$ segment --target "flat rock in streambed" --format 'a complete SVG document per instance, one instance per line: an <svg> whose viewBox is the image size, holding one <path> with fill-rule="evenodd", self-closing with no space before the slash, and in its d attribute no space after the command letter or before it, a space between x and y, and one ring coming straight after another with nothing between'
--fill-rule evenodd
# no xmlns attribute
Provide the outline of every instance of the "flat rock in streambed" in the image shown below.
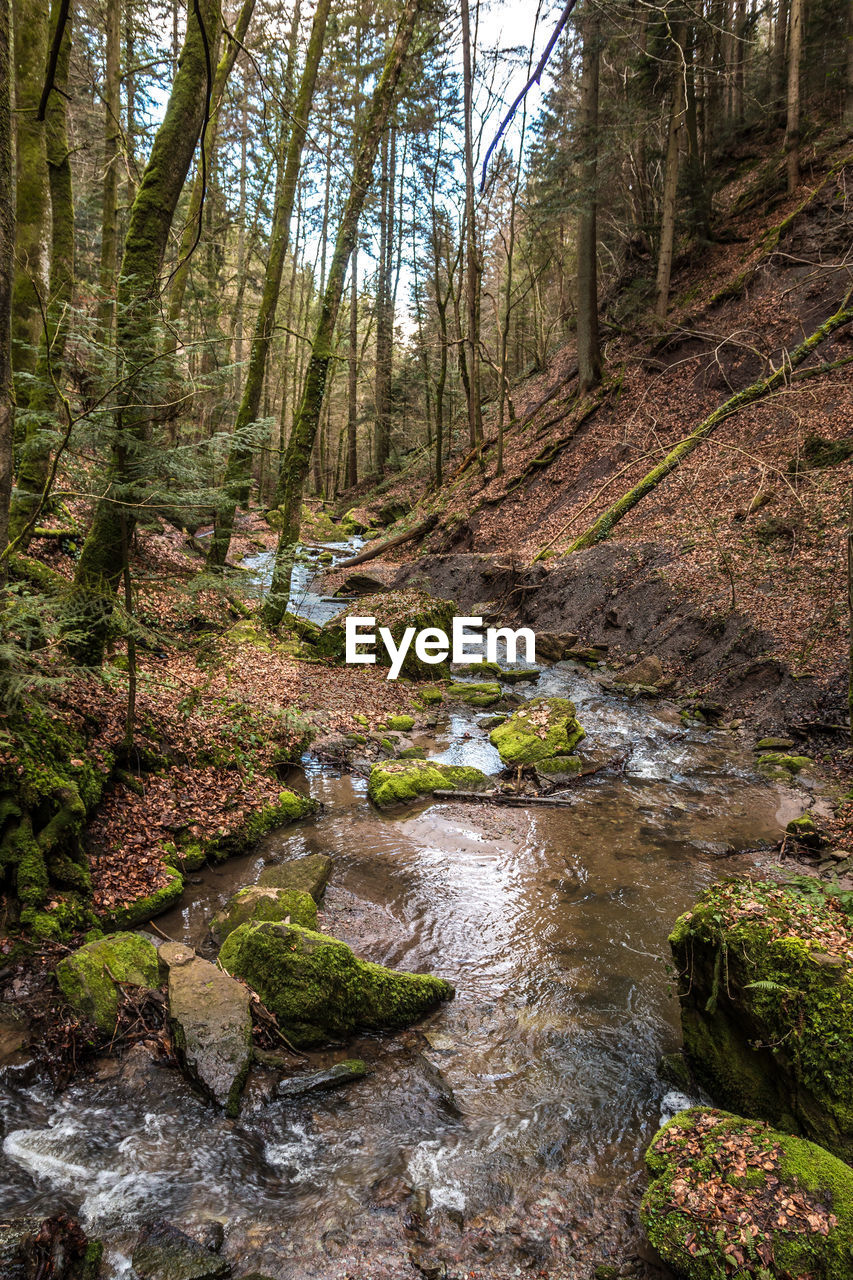
<svg viewBox="0 0 853 1280"><path fill-rule="evenodd" d="M345 942L292 925L262 923L240 926L227 937L220 954L220 963L250 986L275 1016L287 1037L299 1047L346 1040L357 1030L397 1030L418 1020L442 1001L453 997L452 985L434 976L395 971L357 958Z"/></svg>
<svg viewBox="0 0 853 1280"><path fill-rule="evenodd" d="M538 698L528 702L505 721L490 732L490 742L497 748L503 763L509 766L541 763L570 756L586 734L576 718L575 705L566 698Z"/></svg>
<svg viewBox="0 0 853 1280"><path fill-rule="evenodd" d="M547 661L556 662L562 660L573 646L577 644L578 635L574 633L550 632L538 632L536 638L536 652L538 657Z"/></svg>
<svg viewBox="0 0 853 1280"><path fill-rule="evenodd" d="M302 858L268 866L261 872L258 882L259 886L290 890L309 895L318 903L328 882L333 860L325 854L313 854Z"/></svg>
<svg viewBox="0 0 853 1280"><path fill-rule="evenodd" d="M644 658L616 675L613 683L620 685L634 685L648 687L656 687L664 677L663 667L659 659L652 655Z"/></svg>
<svg viewBox="0 0 853 1280"><path fill-rule="evenodd" d="M238 1113L240 1094L252 1060L252 1026L250 1010L251 995L244 986L215 965L199 957L189 948L177 943L164 943L159 950L160 963L168 970L169 1017L175 1049L185 1073L232 1116Z"/></svg>
<svg viewBox="0 0 853 1280"><path fill-rule="evenodd" d="M359 1059L352 1059L337 1063L328 1068L310 1073L283 1079L277 1084L274 1092L276 1097L282 1099L293 1099L317 1092L335 1089L364 1078L367 1073L366 1063Z"/></svg>
<svg viewBox="0 0 853 1280"><path fill-rule="evenodd" d="M241 924L266 920L281 922L292 922L306 928L317 929L317 907L314 898L308 893L293 889L283 889L259 884L242 889L231 898L222 911L215 916L209 926L212 939L220 947L228 935Z"/></svg>
<svg viewBox="0 0 853 1280"><path fill-rule="evenodd" d="M408 802L440 790L483 790L489 785L489 778L475 767L450 765L432 760L406 759L381 761L371 766L368 787L368 797L379 808L386 808L396 804Z"/></svg>
<svg viewBox="0 0 853 1280"><path fill-rule="evenodd" d="M780 1277L808 1276L815 1280L849 1280L853 1255L853 1169L812 1142L772 1129L763 1123L701 1106L678 1113L655 1137L645 1156L651 1180L641 1205L640 1218L651 1243L664 1262L688 1280L707 1280L728 1275Z"/></svg>
<svg viewBox="0 0 853 1280"><path fill-rule="evenodd" d="M337 597L360 596L381 593L390 589L383 579L370 574L354 572L348 575L334 593Z"/></svg>
<svg viewBox="0 0 853 1280"><path fill-rule="evenodd" d="M0 1277L4 1280L31 1280L47 1276L52 1280L95 1280L99 1274L103 1247L99 1241L90 1241L76 1221L63 1213L49 1218L34 1215L0 1221Z"/></svg>
<svg viewBox="0 0 853 1280"><path fill-rule="evenodd" d="M229 1262L167 1222L158 1221L145 1224L132 1253L132 1267L141 1280L225 1280L233 1273Z"/></svg>
<svg viewBox="0 0 853 1280"><path fill-rule="evenodd" d="M160 984L157 950L149 940L136 933L114 933L88 943L60 961L56 969L56 977L64 998L76 1011L89 1018L103 1034L110 1035L115 1028L119 998L119 985L132 984L155 990Z"/></svg>

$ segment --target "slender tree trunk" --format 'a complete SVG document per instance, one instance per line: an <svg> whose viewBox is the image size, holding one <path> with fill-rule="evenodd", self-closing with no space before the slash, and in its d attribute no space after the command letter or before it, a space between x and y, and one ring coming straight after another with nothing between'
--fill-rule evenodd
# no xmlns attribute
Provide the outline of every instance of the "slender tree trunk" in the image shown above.
<svg viewBox="0 0 853 1280"><path fill-rule="evenodd" d="M126 519L128 543L132 538L137 504L142 501L149 425L157 413L151 369L160 345L158 331L159 279L174 214L209 105L215 53L220 37L219 0L194 0L188 11L187 34L169 100L131 211L118 288L116 315L117 366L122 382L116 418L113 454L105 493L97 504L94 520L77 566L66 619L67 645L78 662L101 665L119 582L123 575L122 531Z"/></svg>
<svg viewBox="0 0 853 1280"><path fill-rule="evenodd" d="M469 425L469 442L472 448L479 444L483 437L481 399L480 358L480 267L478 253L475 198L473 147L473 60L470 27L469 0L461 0L463 65L464 128L465 132L464 151L465 183L466 199L465 203L467 240L466 266L467 358Z"/></svg>
<svg viewBox="0 0 853 1280"><path fill-rule="evenodd" d="M283 461L276 494L276 504L282 511L282 525L271 588L264 607L264 620L268 626L278 627L287 609L294 553L299 536L302 499L313 446L322 410L335 326L343 292L346 274L366 196L370 187L375 160L423 0L406 0L396 35L387 56L382 75L374 91L361 136L352 181L338 231L329 276L313 338L310 358L299 410Z"/></svg>
<svg viewBox="0 0 853 1280"><path fill-rule="evenodd" d="M135 68L136 54L136 46L134 20L134 0L124 0L125 28L124 32L125 54L125 74L124 79L126 103L125 139L127 167L127 185L126 204L131 209L136 195L136 72Z"/></svg>
<svg viewBox="0 0 853 1280"><path fill-rule="evenodd" d="M12 198L12 114L11 7L10 0L0 0L0 553L7 545L9 510L12 481L14 421L14 399L12 389L11 356L11 328L13 269L14 213ZM4 558L0 563L0 584L5 581L6 563Z"/></svg>
<svg viewBox="0 0 853 1280"><path fill-rule="evenodd" d="M120 61L121 49L121 0L106 0L106 68L104 92L104 143L100 272L100 292L99 317L103 338L108 341L114 324L115 294L118 257L118 169L121 147Z"/></svg>
<svg viewBox="0 0 853 1280"><path fill-rule="evenodd" d="M784 110L785 98L787 36L788 24L788 0L777 0L774 27L772 75L774 117L781 118L781 114Z"/></svg>
<svg viewBox="0 0 853 1280"><path fill-rule="evenodd" d="M276 198L265 279L242 396L236 419L225 477L223 501L217 511L209 558L212 565L223 566L229 549L236 507L247 482L254 448L248 434L257 417L275 321L283 270L289 243L290 226L318 69L322 55L331 0L319 0L315 14L288 142L285 163ZM294 31L298 31L298 6L295 14Z"/></svg>
<svg viewBox="0 0 853 1280"><path fill-rule="evenodd" d="M169 318L173 326L181 316L189 275L192 250L198 239L199 223L206 185L210 180L217 143L221 111L228 80L247 32L254 10L255 0L243 0L234 29L234 38L226 37L225 47L216 69L211 96L210 118L206 127L201 161L196 172L191 192L186 224L183 230L178 251L178 265L172 280L169 302ZM294 22L298 26L299 7L297 3Z"/></svg>
<svg viewBox="0 0 853 1280"><path fill-rule="evenodd" d="M853 746L853 490L852 488L849 502L846 544L847 560L847 591L848 613L848 713L850 740Z"/></svg>
<svg viewBox="0 0 853 1280"><path fill-rule="evenodd" d="M67 89L71 48L71 14L65 21L54 77L54 87L48 98L45 114L45 136L51 212L51 250L49 288L34 384L26 411L22 416L25 432L9 521L9 540L18 539L19 550L26 547L38 512L42 509L50 468L51 451L55 443L55 427L74 284L74 213L70 156L67 132ZM50 19L50 44L61 16L61 0L53 0Z"/></svg>
<svg viewBox="0 0 853 1280"><path fill-rule="evenodd" d="M597 168L600 40L600 21L594 8L586 17L584 25L579 147L581 159L579 167L581 202L578 230L578 267L577 271L578 311L577 331L579 391L583 393L601 381L601 359L599 338L597 272Z"/></svg>
<svg viewBox="0 0 853 1280"><path fill-rule="evenodd" d="M686 42L686 24L680 22L674 27L675 77L669 125L662 205L661 229L656 286L656 299L655 314L660 323L665 321L668 307L675 235L677 193L680 164L681 140L684 125L685 105L685 81L684 50Z"/></svg>
<svg viewBox="0 0 853 1280"><path fill-rule="evenodd" d="M844 120L848 129L853 129L853 0L847 0L847 28L846 33L847 53L844 110Z"/></svg>
<svg viewBox="0 0 853 1280"><path fill-rule="evenodd" d="M348 369L347 453L345 486L348 490L358 484L357 429L358 419L358 244L356 231L356 239L353 249L351 264Z"/></svg>
<svg viewBox="0 0 853 1280"><path fill-rule="evenodd" d="M246 236L245 232L246 210L246 182L248 139L248 96L245 75L241 88L240 107L241 134L240 141L241 157L239 183L239 200L237 218L237 279L242 282L246 275ZM234 337L235 382L235 393L239 393L241 383L243 356L243 309L240 305L235 314Z"/></svg>
<svg viewBox="0 0 853 1280"><path fill-rule="evenodd" d="M380 214L380 258L377 293L376 324L375 412L376 416L376 466L381 477L386 468L390 454L390 401L393 342L392 270L393 266L396 134L393 125L383 138L381 150Z"/></svg>
<svg viewBox="0 0 853 1280"><path fill-rule="evenodd" d="M15 87L14 117L16 183L14 270L12 301L12 361L14 374L32 375L35 371L42 328L39 299L45 297L47 289L49 250L49 205L44 124L36 119L43 85L47 55L49 7L40 0L13 0ZM29 376L15 379L18 407L25 408L32 383Z"/></svg>
<svg viewBox="0 0 853 1280"><path fill-rule="evenodd" d="M736 5L734 11L734 62L733 85L733 116L736 124L743 124L744 108L745 61L746 49L745 41L746 27L746 0L736 0Z"/></svg>
<svg viewBox="0 0 853 1280"><path fill-rule="evenodd" d="M785 139L787 183L789 195L793 193L799 185L800 175L800 68L802 52L804 5L804 0L791 0L789 27L786 128Z"/></svg>

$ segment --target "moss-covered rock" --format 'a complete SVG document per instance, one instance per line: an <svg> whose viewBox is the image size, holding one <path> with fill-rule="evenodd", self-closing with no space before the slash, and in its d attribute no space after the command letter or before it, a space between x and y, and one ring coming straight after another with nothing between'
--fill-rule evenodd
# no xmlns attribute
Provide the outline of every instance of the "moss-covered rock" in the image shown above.
<svg viewBox="0 0 853 1280"><path fill-rule="evenodd" d="M415 723L414 717L407 714L389 715L387 724L388 728L392 730L405 733L412 729Z"/></svg>
<svg viewBox="0 0 853 1280"><path fill-rule="evenodd" d="M117 983L130 983L152 989L156 988L160 982L156 947L147 939L135 933L115 933L88 943L60 961L56 970L57 981L65 998L73 1008L91 1020L103 1034L110 1034L115 1026L119 997Z"/></svg>
<svg viewBox="0 0 853 1280"><path fill-rule="evenodd" d="M488 785L489 780L480 770L473 767L450 765L430 760L400 760L382 761L372 765L368 786L368 795L371 801L380 808L411 801L439 790L478 790Z"/></svg>
<svg viewBox="0 0 853 1280"><path fill-rule="evenodd" d="M482 707L488 707L493 705L501 699L502 694L500 685L496 682L469 683L465 682L453 682L447 686L447 697L453 701L459 701L471 706Z"/></svg>
<svg viewBox="0 0 853 1280"><path fill-rule="evenodd" d="M268 866L260 874L258 883L260 887L269 887L309 895L315 902L319 902L329 878L332 866L332 859L324 854L314 854Z"/></svg>
<svg viewBox="0 0 853 1280"><path fill-rule="evenodd" d="M114 909L102 915L102 923L108 927L119 930L131 929L152 919L171 908L181 897L183 890L183 876L173 868L165 867L165 883L152 893L139 898L125 906Z"/></svg>
<svg viewBox="0 0 853 1280"><path fill-rule="evenodd" d="M807 768L814 763L810 757L771 752L761 755L758 761L758 768L762 773L773 768L783 769L795 774L804 768Z"/></svg>
<svg viewBox="0 0 853 1280"><path fill-rule="evenodd" d="M352 508L345 513L341 520L340 524L347 536L362 534L378 521L373 514L362 508Z"/></svg>
<svg viewBox="0 0 853 1280"><path fill-rule="evenodd" d="M520 683L535 683L540 677L541 673L540 669L531 667L529 668L510 668L500 672L499 679L508 684L512 685Z"/></svg>
<svg viewBox="0 0 853 1280"><path fill-rule="evenodd" d="M221 946L227 936L236 928L243 924L264 921L289 921L309 929L317 929L317 909L315 901L308 893L262 885L255 885L242 889L229 900L224 909L213 918L210 925L210 932L215 942Z"/></svg>
<svg viewBox="0 0 853 1280"><path fill-rule="evenodd" d="M797 1130L848 1161L853 1160L853 966L853 920L845 907L849 896L835 897L822 881L804 878L786 885L737 879L713 887L677 923L669 940L677 970L685 1055L695 1076L717 1102L741 1114L760 1117L786 1129Z"/></svg>
<svg viewBox="0 0 853 1280"><path fill-rule="evenodd" d="M527 764L555 758L570 756L585 734L576 717L574 704L566 698L540 698L528 702L503 723L490 732L490 741L498 750L503 764L511 766Z"/></svg>
<svg viewBox="0 0 853 1280"><path fill-rule="evenodd" d="M239 927L226 939L219 960L228 971L248 983L277 1018L288 1038L301 1047L349 1038L356 1030L398 1029L416 1021L442 1001L452 998L453 987L435 976L397 972L356 958L348 946L336 939L292 925L263 923Z"/></svg>
<svg viewBox="0 0 853 1280"><path fill-rule="evenodd" d="M232 1273L232 1265L227 1259L216 1254L167 1222L157 1221L144 1224L132 1253L133 1272L143 1280L226 1280Z"/></svg>
<svg viewBox="0 0 853 1280"><path fill-rule="evenodd" d="M583 771L583 761L577 757L571 756L555 756L536 762L536 772L547 778L559 778L569 775L576 776Z"/></svg>
<svg viewBox="0 0 853 1280"><path fill-rule="evenodd" d="M853 1272L853 1169L811 1142L776 1131L761 1123L699 1106L678 1114L657 1134L645 1156L652 1181L641 1205L641 1221L654 1247L666 1263L689 1280L711 1280L809 1277L813 1280L846 1280Z"/></svg>
<svg viewBox="0 0 853 1280"><path fill-rule="evenodd" d="M444 696L443 691L435 686L422 686L418 688L416 701L423 707L427 707L439 704L443 702Z"/></svg>
<svg viewBox="0 0 853 1280"><path fill-rule="evenodd" d="M427 628L437 628L449 634L455 609L452 602L435 598L419 590L405 589L364 597L350 606L339 616L325 625L317 644L317 651L339 663L345 659L345 623L348 616L375 617L375 643L371 649L379 666L391 666L391 659L379 635L379 629L384 626L391 632L395 645L399 644L406 629L413 626L416 633ZM409 646L399 674L410 679L434 681L449 671L446 663L429 664L417 657L414 640Z"/></svg>

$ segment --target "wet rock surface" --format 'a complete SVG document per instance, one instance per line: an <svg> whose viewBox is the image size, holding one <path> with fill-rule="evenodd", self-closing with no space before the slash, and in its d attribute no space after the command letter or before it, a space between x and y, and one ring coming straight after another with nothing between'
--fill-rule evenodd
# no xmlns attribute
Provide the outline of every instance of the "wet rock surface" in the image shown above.
<svg viewBox="0 0 853 1280"><path fill-rule="evenodd" d="M141 1280L224 1280L232 1275L232 1265L226 1258L221 1257L168 1222L156 1221L145 1225L132 1254L133 1269Z"/></svg>
<svg viewBox="0 0 853 1280"><path fill-rule="evenodd" d="M116 933L88 943L60 962L56 970L57 981L65 998L74 1009L92 1020L102 1034L111 1034L116 1024L120 984L132 984L155 989L159 984L157 950L150 941L135 933Z"/></svg>
<svg viewBox="0 0 853 1280"><path fill-rule="evenodd" d="M168 970L169 1019L175 1047L184 1070L211 1098L231 1115L236 1115L239 1107L239 1096L252 1060L252 1025L250 1011L250 996L245 987L213 964L195 955L191 949L176 943L164 943L159 952L161 964Z"/></svg>
<svg viewBox="0 0 853 1280"><path fill-rule="evenodd" d="M266 867L261 873L258 882L260 886L291 890L310 895L315 902L319 902L330 876L332 867L332 859L325 854L312 854L304 857Z"/></svg>
<svg viewBox="0 0 853 1280"><path fill-rule="evenodd" d="M224 909L213 918L210 925L211 936L214 943L220 947L230 932L242 924L268 920L294 923L306 928L315 929L317 925L317 913L316 902L310 893L292 889L281 889L265 885L245 887L232 897ZM311 887L317 887L314 880Z"/></svg>

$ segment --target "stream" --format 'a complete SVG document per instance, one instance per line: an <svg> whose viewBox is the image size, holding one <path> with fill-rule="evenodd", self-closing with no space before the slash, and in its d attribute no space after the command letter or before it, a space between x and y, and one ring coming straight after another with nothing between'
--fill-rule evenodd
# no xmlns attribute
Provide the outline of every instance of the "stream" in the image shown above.
<svg viewBox="0 0 853 1280"><path fill-rule="evenodd" d="M658 1057L679 1045L677 1006L666 970L667 936L676 917L717 877L765 866L763 855L734 852L772 841L803 806L754 776L752 752L732 733L682 725L676 709L611 695L586 670L562 662L545 669L538 684L515 686L524 697L563 694L575 700L590 746L610 757L628 753L623 773L602 771L570 789L571 807L515 809L479 804L426 802L384 815L367 802L365 781L306 759L292 784L308 790L324 807L317 817L267 836L254 853L200 873L179 906L156 922L170 936L198 945L210 917L237 888L255 881L265 863L323 851L335 860L320 923L369 959L404 969L435 972L456 984L457 997L412 1031L309 1055L313 1065L361 1055L369 1065L369 1077L338 1092L290 1102L271 1100L263 1072L249 1084L239 1121L229 1121L202 1102L177 1072L153 1065L142 1049L100 1064L57 1097L47 1086L6 1083L0 1094L4 1159L0 1168L0 1201L4 1212L71 1210L109 1243L107 1277L134 1276L127 1259L140 1221L162 1216L193 1232L215 1219L226 1224L225 1254L234 1260L236 1277L255 1270L280 1280L326 1277L515 1276L589 1277L591 1264L636 1248L635 1216L645 1147L662 1120L691 1102L657 1076ZM441 713L434 731L414 740L440 759L498 773L500 763L476 710Z"/></svg>

